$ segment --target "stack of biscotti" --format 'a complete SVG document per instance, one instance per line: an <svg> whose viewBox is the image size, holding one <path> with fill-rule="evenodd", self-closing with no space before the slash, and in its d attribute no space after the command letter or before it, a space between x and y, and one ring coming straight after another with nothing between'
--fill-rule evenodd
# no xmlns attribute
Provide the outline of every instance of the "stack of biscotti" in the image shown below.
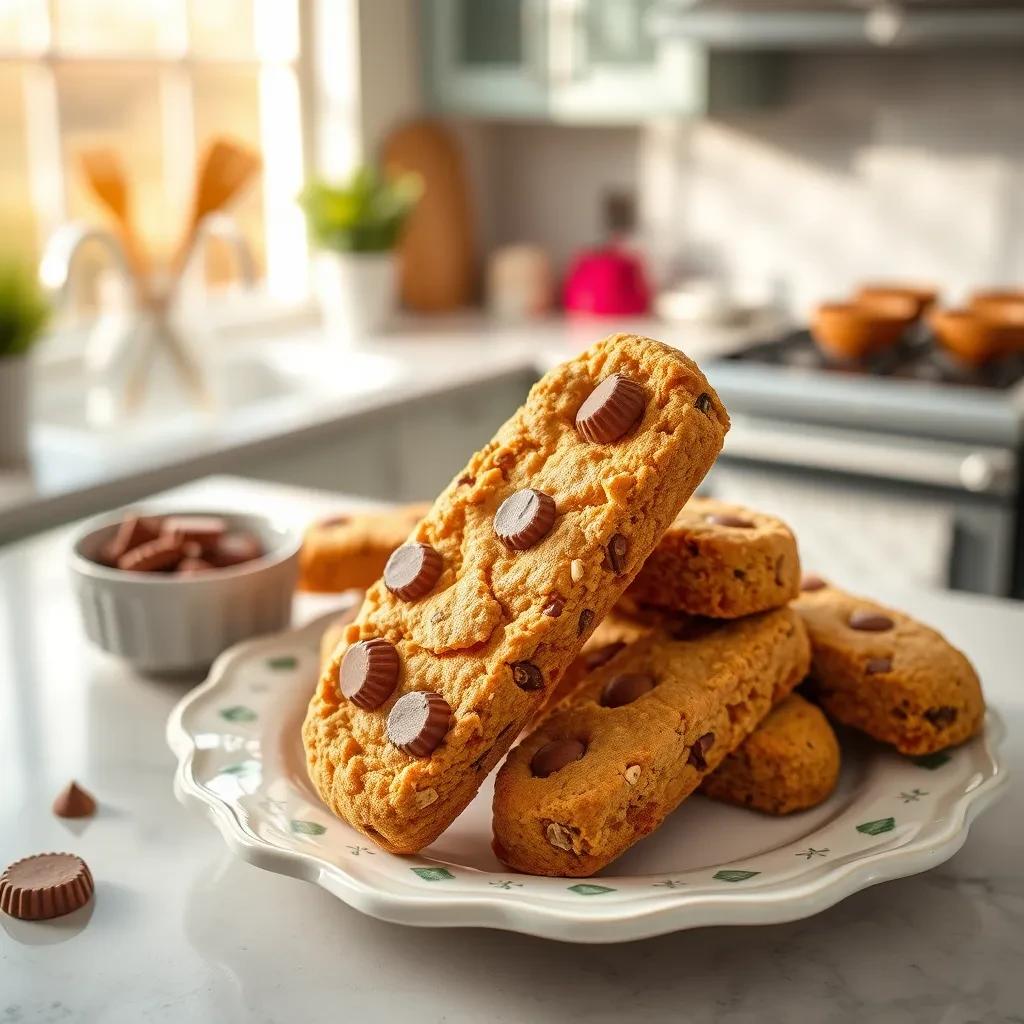
<svg viewBox="0 0 1024 1024"><path fill-rule="evenodd" d="M926 753L968 739L982 727L983 704L976 676L966 659L939 635L906 616L841 592L815 577L801 577L796 540L780 519L744 508L696 497L682 510L611 615L602 623L539 716L540 724L510 755L497 778L494 807L495 843L501 857L514 868L541 874L589 876L659 825L693 791L776 815L812 807L831 794L840 773L839 743L821 709L790 690L813 668L805 688L836 721L857 727L907 753Z"/></svg>
<svg viewBox="0 0 1024 1024"><path fill-rule="evenodd" d="M649 339L617 334L547 374L533 387L525 404L455 478L387 562L381 579L370 586L356 620L346 626L324 667L302 730L309 774L326 805L388 851L415 852L434 840L459 814L526 725L533 720L585 643L629 586L718 455L729 423L726 411L698 367L680 351Z"/></svg>

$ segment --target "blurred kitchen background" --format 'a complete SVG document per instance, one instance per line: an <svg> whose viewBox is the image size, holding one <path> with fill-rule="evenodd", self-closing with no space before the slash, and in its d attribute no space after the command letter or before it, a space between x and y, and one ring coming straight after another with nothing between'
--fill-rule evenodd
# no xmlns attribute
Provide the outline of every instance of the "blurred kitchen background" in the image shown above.
<svg viewBox="0 0 1024 1024"><path fill-rule="evenodd" d="M816 571L1022 596L1024 362L1024 4L939 0L244 0L0 0L0 543L205 474L225 472L396 501L431 497L514 408L543 370L612 330L638 330L678 345L699 360L735 417L724 454L704 490L781 514L798 530L804 562Z"/></svg>

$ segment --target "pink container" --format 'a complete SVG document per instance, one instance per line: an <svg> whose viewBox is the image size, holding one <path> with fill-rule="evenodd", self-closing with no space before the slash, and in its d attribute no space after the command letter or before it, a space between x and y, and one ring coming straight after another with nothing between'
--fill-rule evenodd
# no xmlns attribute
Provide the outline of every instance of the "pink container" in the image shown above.
<svg viewBox="0 0 1024 1024"><path fill-rule="evenodd" d="M564 305L567 312L602 316L641 315L648 312L650 305L650 294L643 263L639 257L614 246L586 251L576 257L568 273L564 288Z"/></svg>

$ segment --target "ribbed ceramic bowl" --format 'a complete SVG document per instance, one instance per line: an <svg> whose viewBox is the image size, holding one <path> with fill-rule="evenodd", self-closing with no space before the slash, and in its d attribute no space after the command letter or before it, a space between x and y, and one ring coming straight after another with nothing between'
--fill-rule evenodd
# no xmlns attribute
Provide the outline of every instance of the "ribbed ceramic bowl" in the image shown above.
<svg viewBox="0 0 1024 1024"><path fill-rule="evenodd" d="M142 671L175 672L207 668L222 651L244 639L284 629L290 624L292 601L298 570L299 535L261 516L204 510L133 509L107 515L86 525L74 540L69 562L73 584L88 638L103 650L123 658ZM93 559L127 515L165 515L170 513L212 515L226 519L230 530L248 530L261 538L266 555L253 561L192 576L126 571L106 567Z"/></svg>

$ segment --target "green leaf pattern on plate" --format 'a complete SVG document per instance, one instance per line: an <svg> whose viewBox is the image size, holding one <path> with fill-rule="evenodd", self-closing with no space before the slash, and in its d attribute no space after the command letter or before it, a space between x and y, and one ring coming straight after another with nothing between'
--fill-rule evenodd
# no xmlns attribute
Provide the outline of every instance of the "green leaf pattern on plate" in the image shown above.
<svg viewBox="0 0 1024 1024"><path fill-rule="evenodd" d="M325 826L316 822L305 820L293 819L290 823L290 827L293 832L300 835L315 836L323 835L327 830Z"/></svg>
<svg viewBox="0 0 1024 1024"><path fill-rule="evenodd" d="M580 883L568 887L568 891L572 892L578 895L587 896L598 895L616 891L615 889L605 886L588 883Z"/></svg>
<svg viewBox="0 0 1024 1024"><path fill-rule="evenodd" d="M426 867L422 868L412 868L411 870L421 878L426 881L432 882L455 879L455 877L448 869L441 867Z"/></svg>
<svg viewBox="0 0 1024 1024"><path fill-rule="evenodd" d="M732 883L744 881L761 873L754 871L735 869L721 869L712 876L716 880L728 882Z"/></svg>
<svg viewBox="0 0 1024 1024"><path fill-rule="evenodd" d="M241 762L226 766L220 769L220 774L243 776L254 774L259 772L261 768L260 762L255 760L248 760Z"/></svg>
<svg viewBox="0 0 1024 1024"><path fill-rule="evenodd" d="M250 722L255 721L258 717L257 713L251 708L241 705L230 706L220 709L220 716L228 721L235 722Z"/></svg>
<svg viewBox="0 0 1024 1024"><path fill-rule="evenodd" d="M284 655L271 658L267 660L267 666L274 671L283 671L295 669L298 663L297 659L293 656L289 655Z"/></svg>
<svg viewBox="0 0 1024 1024"><path fill-rule="evenodd" d="M871 836L882 834L891 831L895 828L895 821L893 817L889 817L863 823L856 826L857 831Z"/></svg>
<svg viewBox="0 0 1024 1024"><path fill-rule="evenodd" d="M932 753L912 758L913 763L920 767L930 770L935 770L946 764L952 759L950 754L942 751Z"/></svg>

